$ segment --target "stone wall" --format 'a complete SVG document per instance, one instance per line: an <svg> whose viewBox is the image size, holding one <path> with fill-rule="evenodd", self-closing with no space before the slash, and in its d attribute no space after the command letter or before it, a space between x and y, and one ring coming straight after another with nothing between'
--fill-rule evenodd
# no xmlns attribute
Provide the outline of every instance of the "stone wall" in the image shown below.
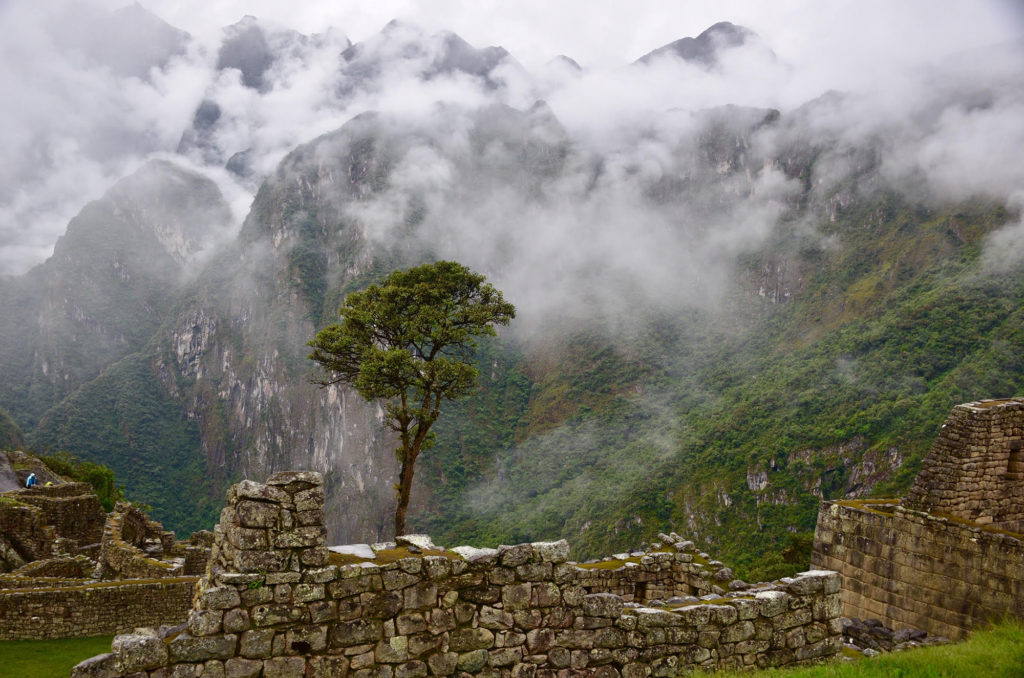
<svg viewBox="0 0 1024 678"><path fill-rule="evenodd" d="M1024 532L1024 407L1024 398L979 401L956 406L944 424L903 504L909 508L927 512L951 515L981 524L989 524L1012 532Z"/></svg>
<svg viewBox="0 0 1024 678"><path fill-rule="evenodd" d="M0 573L15 570L34 560L51 558L56 555L56 531L47 524L43 512L38 508L18 501L3 494L0 498Z"/></svg>
<svg viewBox="0 0 1024 678"><path fill-rule="evenodd" d="M100 542L106 515L92 487L87 483L70 482L47 486L43 486L6 493L5 496L36 507L42 511L45 522L54 527L60 536L74 542L74 546L84 546Z"/></svg>
<svg viewBox="0 0 1024 678"><path fill-rule="evenodd" d="M186 621L198 578L179 578L156 581L108 582L73 586L0 590L0 640L64 638L122 633L135 628Z"/></svg>
<svg viewBox="0 0 1024 678"><path fill-rule="evenodd" d="M894 505L894 503L826 502L819 514L811 566L839 571L843 577L842 599L844 616L858 618L877 618L894 628L919 628L931 634L961 639L969 629L1011 613L1024 619L1024 544L1019 537Z"/></svg>
<svg viewBox="0 0 1024 678"><path fill-rule="evenodd" d="M247 480L231 488L216 533L212 556L183 630L139 632L116 637L111 652L81 663L72 673L79 678L198 676L409 678L455 675L553 678L557 676L670 676L696 668L782 665L834 655L841 646L839 574L814 571L754 589L732 581L733 591L669 600L650 607L623 598L688 593L710 589L718 566L703 563L689 541L662 545L662 551L586 565L567 562L569 546L563 542L524 544L488 549L437 549L425 538L405 538L403 544L331 556L324 542L322 478L313 472L275 473L264 486Z"/></svg>
<svg viewBox="0 0 1024 678"><path fill-rule="evenodd" d="M177 577L185 575L184 559L163 560L157 558L163 555L167 540L173 545L173 533L163 531L159 523L152 521L136 508L127 504L119 503L117 510L108 517L103 532L99 555L98 577L106 580L115 579ZM153 552L148 553L140 549L148 542L152 542Z"/></svg>

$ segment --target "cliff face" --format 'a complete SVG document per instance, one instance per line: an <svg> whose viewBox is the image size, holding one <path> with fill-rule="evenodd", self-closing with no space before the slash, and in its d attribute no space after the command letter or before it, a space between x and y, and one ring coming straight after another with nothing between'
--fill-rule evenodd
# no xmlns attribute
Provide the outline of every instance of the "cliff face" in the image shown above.
<svg viewBox="0 0 1024 678"><path fill-rule="evenodd" d="M634 131L614 150L600 153L575 142L546 105L522 110L499 105L476 108L442 107L426 122L367 113L289 153L260 188L241 230L220 249L205 248L208 233L225 233L226 208L210 182L168 165L151 166L82 212L50 262L21 278L0 280L0 306L22 321L2 325L0 356L12 377L0 384L1 400L36 445L71 451L107 464L165 524L182 531L211 525L229 482L288 468L316 469L325 475L328 539L341 543L389 537L396 465L380 409L343 388L314 387L306 342L335 315L346 294L395 269L428 259L455 258L485 273L523 311L509 333L481 345L479 393L444 410L435 447L420 460L410 522L450 542L572 538L581 555L632 548L660 529L681 528L762 575L779 575L789 563L761 562L810 530L819 498L860 497L905 479L948 402L976 388L1003 394L1021 388L1020 372L1001 368L1024 342L1017 329L1024 289L1016 278L996 284L977 265L988 235L1013 216L992 200L933 205L880 189L875 153L823 137L809 143L798 135L799 120L767 110L727 107L696 113L668 112L658 128ZM835 157L847 158L845 173L833 177Z"/></svg>

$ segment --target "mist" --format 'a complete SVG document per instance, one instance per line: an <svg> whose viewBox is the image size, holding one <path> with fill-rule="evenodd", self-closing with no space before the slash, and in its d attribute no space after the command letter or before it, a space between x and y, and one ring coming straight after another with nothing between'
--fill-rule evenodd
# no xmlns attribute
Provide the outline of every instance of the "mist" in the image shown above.
<svg viewBox="0 0 1024 678"><path fill-rule="evenodd" d="M383 191L370 201L343 206L375 242L386 242L407 216L411 194L426 205L417 237L439 256L457 258L491 275L531 318L587 306L609 317L637 301L666 307L715 305L731 273L730 261L768 239L798 187L779 169L777 160L797 143L819 147L832 162L818 162L814 186L824 194L851 171L848 149L870 146L879 154L879 174L917 200L949 200L981 194L1007 201L1020 190L1024 67L1023 14L1009 3L871 3L853 9L838 3L786 3L772 12L759 3L735 2L684 9L649 1L627 15L614 7L545 6L531 1L513 11L458 2L388 3L358 11L314 3L285 14L273 2L244 6L260 16L242 19L240 4L152 2L144 9L99 0L91 3L5 4L0 12L5 72L0 148L8 160L0 172L0 273L19 274L46 258L73 214L154 155L172 159L213 177L234 208L234 218L210 242L226 242L236 232L260 183L293 147L338 128L363 111L379 111L396 129L415 130L427 141L409 144ZM758 35L740 47L719 49L712 67L667 55L634 65L636 58L679 37L696 35L720 19L744 25ZM475 134L499 137L512 131L565 156L538 186L508 180L502 171L517 164L518 147L470 148ZM709 158L701 140L718 124L716 109L737 144L735 157ZM248 29L258 38L242 50L257 71L225 65L226 44ZM161 49L127 44L118 52L115 26L145 26ZM512 127L482 131L481 122L505 106L527 117L495 115L491 125ZM659 186L687 186L678 194L650 195ZM782 114L776 125L757 122L774 109ZM575 58L581 70L551 59L560 54ZM838 104L820 97L838 91ZM501 44L508 54L483 49Z"/></svg>

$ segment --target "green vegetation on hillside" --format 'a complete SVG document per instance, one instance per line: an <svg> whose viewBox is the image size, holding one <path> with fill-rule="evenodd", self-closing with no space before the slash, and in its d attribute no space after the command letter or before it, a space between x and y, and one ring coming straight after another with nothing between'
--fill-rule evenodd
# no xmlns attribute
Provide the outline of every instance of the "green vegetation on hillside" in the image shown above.
<svg viewBox="0 0 1024 678"><path fill-rule="evenodd" d="M68 477L75 481L89 483L95 491L105 511L112 511L116 502L123 498L123 488L116 485L113 471L108 467L89 461L81 460L66 452L62 451L52 455L45 455L40 458L51 470L60 475Z"/></svg>
<svg viewBox="0 0 1024 678"><path fill-rule="evenodd" d="M0 449L8 449L12 450L21 449L25 443L23 435L21 431L13 420L4 409L0 406Z"/></svg>
<svg viewBox="0 0 1024 678"><path fill-rule="evenodd" d="M108 466L129 489L129 497L152 505L152 516L170 529L186 534L199 529L209 529L216 521L223 500L217 479L207 477L203 458L195 452L201 449L198 427L181 412L180 405L170 398L152 378L148 360L140 355L133 355L115 364L50 411L35 434L34 442L39 449L59 450L74 449L76 456Z"/></svg>
<svg viewBox="0 0 1024 678"><path fill-rule="evenodd" d="M806 567L820 493L825 499L863 493L872 482L876 496L903 494L953 404L980 398L1024 394L1024 277L987 275L978 265L984 235L1009 219L1002 207L979 201L935 212L885 195L845 214L812 240L795 229L743 263L754 276L766 260L783 260L799 273L803 288L787 303L765 304L758 298L737 296L733 316L749 318L742 326L710 312L645 324L624 340L581 331L556 346L492 346L481 359L481 392L439 423L438 446L425 457L430 499L412 522L442 543L501 543L566 537L578 559L636 546L667 529L689 535L750 580L774 578ZM748 473L765 472L768 484L761 492L748 487ZM831 237L840 243L826 249L817 244ZM903 459L900 468L887 468L889 459Z"/></svg>

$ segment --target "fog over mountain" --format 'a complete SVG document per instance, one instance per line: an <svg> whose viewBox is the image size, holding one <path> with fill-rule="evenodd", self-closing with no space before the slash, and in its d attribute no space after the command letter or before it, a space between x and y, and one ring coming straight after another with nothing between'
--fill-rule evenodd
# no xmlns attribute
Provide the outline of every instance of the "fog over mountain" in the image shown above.
<svg viewBox="0 0 1024 678"><path fill-rule="evenodd" d="M596 519L622 542L672 518L713 539L742 539L728 516L740 515L778 536L803 529L810 503L826 494L861 496L917 458L934 414L965 390L1014 391L1023 373L1012 360L1024 246L1024 12L1012 2L723 3L559 3L379 2L371 10L333 3L154 1L145 6L64 1L0 4L0 87L0 313L0 404L35 446L65 448L110 464L172 523L194 527L213 514L227 481L292 466L325 471L333 539L385 537L394 459L378 410L344 389L313 390L304 342L333 317L345 293L398 266L436 258L456 259L486 274L519 309L516 322L484 351L481 392L447 423L414 501L413 522L480 538L583 536ZM712 482L699 475L709 459L722 467ZM182 488L198 478L197 499L182 500ZM903 419L916 437L899 437Z"/></svg>
<svg viewBox="0 0 1024 678"><path fill-rule="evenodd" d="M668 110L694 111L730 103L789 111L831 89L851 93L853 102L810 122L813 129L846 137L884 132L892 141L894 171L923 172L930 183L991 185L990 168L1011 172L1011 163L979 160L1019 148L1019 125L1012 125L1019 103L1005 87L1020 72L1022 11L1012 3L911 3L846 6L802 2L770 11L753 2L680 9L668 3L646 2L619 17L612 5L543 9L542 3L521 3L513 11L453 2L377 3L371 12L311 3L284 12L274 3L246 3L248 19L232 3L152 3L145 8L110 2L5 3L0 9L5 93L0 146L7 161L0 173L0 272L18 273L43 260L76 210L153 153L176 153L216 174L233 158L236 175L219 177L240 222L258 183L294 145L336 128L361 111L376 110L414 118L427 117L436 102L473 107L498 102L524 109L543 98L574 141L604 152L629 151L640 128L656 127L655 143L670 142L680 123L663 120ZM657 48L698 34L724 17L757 34L756 45L724 46L711 72L701 60L660 59ZM978 90L977 107L943 109L942 92L965 84ZM564 52L585 67L581 74L549 60ZM485 77L459 58L495 60ZM462 56L454 56L451 30L463 32ZM369 75L374 60L389 59L386 72ZM509 51L483 57L488 45L477 36ZM1014 175L994 177L997 184L1020 184ZM406 24L379 31L396 16ZM646 53L645 66L626 66ZM922 130L917 115L932 115ZM760 58L767 47L778 59ZM352 39L360 43L344 57Z"/></svg>

